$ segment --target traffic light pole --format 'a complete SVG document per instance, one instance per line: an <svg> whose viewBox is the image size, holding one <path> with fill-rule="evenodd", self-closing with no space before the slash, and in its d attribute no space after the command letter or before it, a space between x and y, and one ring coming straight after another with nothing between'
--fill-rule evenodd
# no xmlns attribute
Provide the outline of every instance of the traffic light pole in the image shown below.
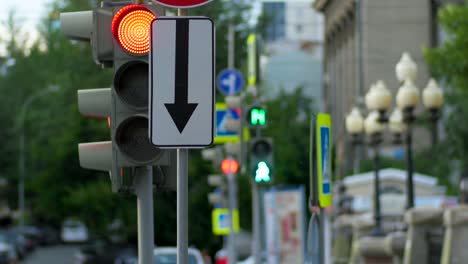
<svg viewBox="0 0 468 264"><path fill-rule="evenodd" d="M138 230L138 264L153 264L154 232L154 225L153 202L153 193L152 170L152 166L147 166L145 167L140 167L136 168L136 179L135 190L137 197Z"/></svg>
<svg viewBox="0 0 468 264"><path fill-rule="evenodd" d="M236 194L235 175L230 168L227 175L228 183L228 203L230 215L229 214L229 219L230 231L228 237L228 255L229 263L237 263L236 243L236 239L234 227L234 212L236 208ZM228 159L232 159L229 156Z"/></svg>
<svg viewBox="0 0 468 264"><path fill-rule="evenodd" d="M252 178L252 186L253 218L253 244L252 249L254 257L254 263L262 263L261 260L262 243L261 238L261 229L260 206L260 198L259 187L254 179L255 175ZM261 137L261 130L258 126L256 129L256 137Z"/></svg>

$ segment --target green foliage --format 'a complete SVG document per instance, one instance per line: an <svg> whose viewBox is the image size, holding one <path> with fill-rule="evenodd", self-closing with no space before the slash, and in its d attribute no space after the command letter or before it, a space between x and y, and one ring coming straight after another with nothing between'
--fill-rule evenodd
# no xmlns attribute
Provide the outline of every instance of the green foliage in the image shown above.
<svg viewBox="0 0 468 264"><path fill-rule="evenodd" d="M303 88L299 88L291 94L282 91L272 100L266 103L266 107L268 115L268 128L264 131L265 136L273 137L274 143L274 154L275 164L273 170L275 183L280 184L308 184L309 174L309 150L310 122L313 111L313 104L312 100L303 94Z"/></svg>
<svg viewBox="0 0 468 264"><path fill-rule="evenodd" d="M468 125L465 120L468 115L468 48L468 9L468 3L460 5L448 5L441 9L438 15L439 23L449 38L440 46L432 49L425 49L424 54L433 75L448 87L445 91L446 95L447 109L444 120L444 125L446 132L445 142L440 146L444 146L440 151L445 156L441 157L449 163L455 160L461 161L465 171L468 166Z"/></svg>
<svg viewBox="0 0 468 264"><path fill-rule="evenodd" d="M31 47L26 46L21 28L12 15L7 22L9 37L0 40L7 48L7 54L0 58L0 91L4 96L0 97L0 122L5 125L0 134L5 140L0 151L2 176L9 178L11 189L7 192L11 208L17 208L16 184L18 180L19 132L23 130L20 126L19 114L26 99L52 85L60 86L60 90L35 98L26 111L24 126L26 142L26 207L30 209L33 221L39 219L58 226L67 216L83 219L95 234L104 235L107 225L117 218L124 222L124 232L129 240L136 240L136 196L120 197L112 193L107 173L97 172L80 168L78 160L77 143L82 142L109 140L109 133L106 120L93 120L80 116L77 107L76 90L89 88L108 87L112 79L112 70L102 69L93 63L90 44L66 40L59 28L58 18L60 11L84 11L97 5L97 1L62 0L51 4L47 15L40 26L40 37ZM312 106L311 100L305 97L300 89L292 94L280 93L277 98L267 102L269 121L265 134L275 139L275 181L280 184L308 184L308 151L309 123ZM189 190L190 243L213 251L220 248L222 239L211 234L211 209L206 196L211 190L205 178L213 169L209 163L202 160L199 151L190 151ZM249 23L251 2L246 0L238 1L216 0L205 6L190 11L191 15L203 15L213 18L217 27L217 72L227 66L227 36L229 20L226 14L231 12L236 30L236 66L241 69L246 59L245 38L254 30ZM175 245L176 219L176 201L174 193L155 193L155 225L157 245ZM246 175L238 175L241 226L248 230L251 225L251 199L250 188L250 178Z"/></svg>
<svg viewBox="0 0 468 264"><path fill-rule="evenodd" d="M102 69L93 63L90 44L67 40L61 31L58 19L60 12L87 10L97 6L99 1L57 0L50 4L47 15L39 26L40 38L30 47L25 44L27 39L13 13L5 23L5 27L10 34L1 38L2 44L7 47L7 54L0 58L0 90L4 96L0 97L0 120L5 125L0 134L6 140L0 151L2 174L10 180L11 188L7 193L11 207L17 208L16 184L18 179L18 147L20 126L18 114L27 98L51 85L59 85L60 91L37 97L28 108L26 112L24 129L26 138L26 205L31 211L33 219L40 219L59 226L65 217L77 217L85 220L93 232L101 236L106 229L106 225L116 218L123 220L126 234L131 241L136 239L136 197L119 197L111 192L107 174L83 169L79 166L78 160L77 143L82 142L109 140L109 133L106 120L92 120L80 116L77 108L76 89L108 87L112 80L112 70ZM214 1L203 7L191 9L191 15L206 15L214 20L217 32L217 73L227 65L227 31L230 20L236 27L236 58L245 58L245 39L250 29L250 1ZM207 201L208 188L206 179L211 167L201 160L200 153L195 151L191 153L190 174L190 238L192 244L201 245L213 249L218 248L222 240L211 236L211 209ZM176 217L175 193L156 193L155 198L155 219L156 241L157 245L175 245ZM239 67L244 63L244 59L235 61ZM232 20L227 18L228 9L232 13Z"/></svg>

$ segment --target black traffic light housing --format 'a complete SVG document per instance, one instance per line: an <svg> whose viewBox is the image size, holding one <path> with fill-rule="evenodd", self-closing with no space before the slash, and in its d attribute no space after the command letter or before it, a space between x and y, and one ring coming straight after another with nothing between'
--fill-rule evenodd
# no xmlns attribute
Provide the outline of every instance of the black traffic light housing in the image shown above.
<svg viewBox="0 0 468 264"><path fill-rule="evenodd" d="M141 166L154 166L155 184L163 189L174 189L175 159L172 154L173 150L162 150L153 146L148 138L148 127L149 67L148 63L150 23L156 16L165 16L165 9L160 5L153 3L149 3L142 5L136 5L129 1L123 2L116 2L104 1L101 7L86 11L61 13L61 29L68 38L81 41L91 41L94 61L104 67L114 67L114 76L111 89L79 90L80 113L97 117L109 118L109 125L111 129L111 141L79 144L81 167L110 172L113 192L133 192L133 168Z"/></svg>
<svg viewBox="0 0 468 264"><path fill-rule="evenodd" d="M272 138L261 138L253 138L250 143L250 172L253 178L256 183L271 183L273 179L272 177L274 169L273 141Z"/></svg>
<svg viewBox="0 0 468 264"><path fill-rule="evenodd" d="M245 116L245 121L249 128L265 128L267 125L267 114L266 107L262 105L258 104L253 104L246 109Z"/></svg>

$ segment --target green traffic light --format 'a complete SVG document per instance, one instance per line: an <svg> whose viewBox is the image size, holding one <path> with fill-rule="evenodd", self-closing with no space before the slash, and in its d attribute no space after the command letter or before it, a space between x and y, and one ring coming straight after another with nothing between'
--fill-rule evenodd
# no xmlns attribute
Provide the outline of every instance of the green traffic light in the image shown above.
<svg viewBox="0 0 468 264"><path fill-rule="evenodd" d="M265 109L261 108L253 108L252 110L251 108L250 119L251 125L258 126L264 126L266 123L266 113Z"/></svg>
<svg viewBox="0 0 468 264"><path fill-rule="evenodd" d="M270 182L271 179L270 174L270 169L267 163L263 161L262 161L257 164L255 179L255 180L257 183L262 182Z"/></svg>

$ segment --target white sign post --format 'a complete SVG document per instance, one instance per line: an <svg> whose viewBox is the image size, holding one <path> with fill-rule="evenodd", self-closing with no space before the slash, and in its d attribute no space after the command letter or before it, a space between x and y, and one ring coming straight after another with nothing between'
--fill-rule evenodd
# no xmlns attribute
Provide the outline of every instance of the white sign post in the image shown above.
<svg viewBox="0 0 468 264"><path fill-rule="evenodd" d="M151 34L150 75L150 96L151 100L150 115L150 135L152 143L161 148L201 148L213 144L214 130L214 29L213 23L209 18L201 17L163 17L155 20L152 25Z"/></svg>
<svg viewBox="0 0 468 264"><path fill-rule="evenodd" d="M153 21L151 27L150 74L150 97L151 101L149 111L150 129L149 134L152 143L161 148L177 148L177 264L188 264L188 149L205 147L213 144L214 132L214 27L212 20L204 17L186 17L184 10L179 10L179 17L162 17Z"/></svg>

